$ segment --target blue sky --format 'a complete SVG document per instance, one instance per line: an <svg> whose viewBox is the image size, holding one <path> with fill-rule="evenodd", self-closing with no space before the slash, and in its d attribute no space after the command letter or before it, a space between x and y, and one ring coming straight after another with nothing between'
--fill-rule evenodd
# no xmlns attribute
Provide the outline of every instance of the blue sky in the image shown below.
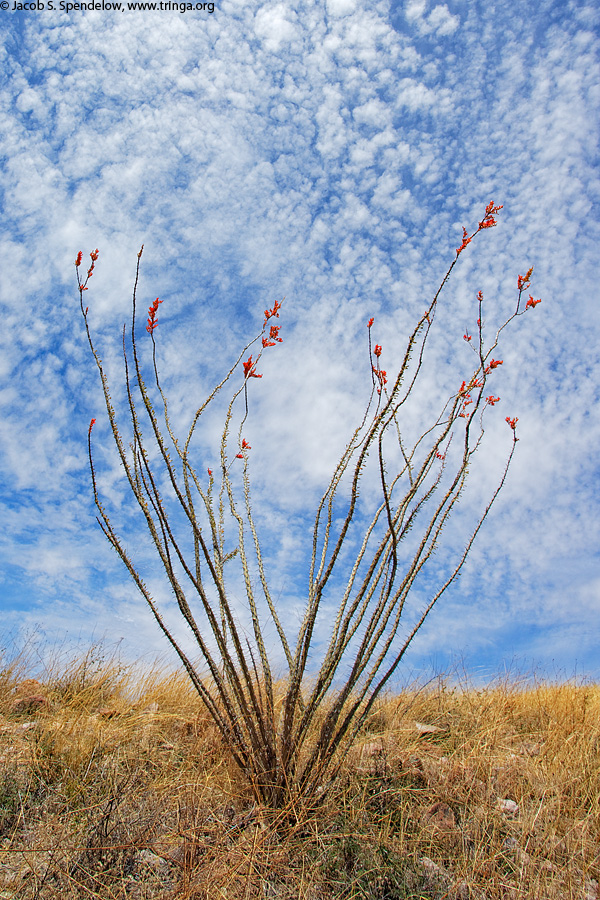
<svg viewBox="0 0 600 900"><path fill-rule="evenodd" d="M159 295L158 357L180 426L262 324L263 310L285 296L280 344L261 360L263 378L252 385L249 422L255 511L269 543L269 576L293 635L302 603L307 529L333 466L361 415L371 385L365 322L374 316L373 340L383 345L382 366L392 371L408 333L454 258L464 227L473 230L490 199L504 206L497 227L481 234L462 255L444 298L418 405L409 425L426 427L452 371L459 384L471 360L461 335L474 327L477 291L482 289L490 322L502 323L513 309L517 276L533 265L532 292L543 302L514 324L497 349L504 362L492 387L502 400L489 414L486 439L435 570L443 573L453 547L466 538L500 474L511 443L505 415L518 416L520 439L510 476L459 580L432 614L406 658L405 672L444 671L458 659L474 678L515 666L552 675L599 677L600 573L598 547L599 346L598 271L600 176L598 165L600 86L597 5L583 2L368 2L328 0L280 3L224 0L205 12L11 11L0 18L1 91L0 343L0 590L4 643L19 643L35 632L52 645L105 638L131 657L153 657L165 650L160 633L96 523L87 462L87 423L95 415L94 445L107 504L135 546L126 491L109 448L109 430L80 315L73 262L78 251L101 250L87 297L92 328L114 385L120 380L119 328L128 316L137 252L145 244L139 298L143 311ZM219 421L209 416L197 443L199 469L218 460ZM156 597L169 610L168 588L149 574ZM414 610L426 600L431 581L415 590Z"/></svg>

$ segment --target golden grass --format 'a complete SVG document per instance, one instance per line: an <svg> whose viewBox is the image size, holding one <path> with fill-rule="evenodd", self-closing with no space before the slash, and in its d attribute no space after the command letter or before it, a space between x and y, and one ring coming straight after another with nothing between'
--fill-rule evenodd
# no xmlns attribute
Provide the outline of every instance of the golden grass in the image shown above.
<svg viewBox="0 0 600 900"><path fill-rule="evenodd" d="M62 671L52 671L42 684L22 684L27 675L24 665L0 668L0 900L49 898L179 898L183 900L269 898L276 900L451 898L597 900L600 877L600 686L567 684L522 687L508 682L482 690L452 688L446 683L382 698L327 797L316 810L274 812L256 805L251 793L228 758L219 735L184 676L166 672L143 673L88 656ZM39 698L29 706L18 701L28 695ZM415 723L438 727L435 732L417 728Z"/></svg>

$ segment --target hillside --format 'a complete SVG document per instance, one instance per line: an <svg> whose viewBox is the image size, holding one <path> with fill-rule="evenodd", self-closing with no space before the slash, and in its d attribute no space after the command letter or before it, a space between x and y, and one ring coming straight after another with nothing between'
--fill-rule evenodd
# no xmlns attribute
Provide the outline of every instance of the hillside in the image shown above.
<svg viewBox="0 0 600 900"><path fill-rule="evenodd" d="M5 666L0 672L0 899L101 898L212 900L216 898L290 900L441 898L493 900L598 900L600 875L600 686L502 683L482 690L454 687L442 679L426 688L382 699L359 742L346 759L341 775L317 809L272 811L260 808L228 759L221 740L183 676L164 672L145 673L90 654L65 670L32 680L22 665Z"/></svg>

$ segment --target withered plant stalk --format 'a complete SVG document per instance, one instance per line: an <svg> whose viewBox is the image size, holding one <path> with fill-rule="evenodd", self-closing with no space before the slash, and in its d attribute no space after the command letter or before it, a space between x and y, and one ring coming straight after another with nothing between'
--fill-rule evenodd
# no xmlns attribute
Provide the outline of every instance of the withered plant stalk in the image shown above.
<svg viewBox="0 0 600 900"><path fill-rule="evenodd" d="M160 422L143 377L135 331L137 294L142 247L138 256L132 303L130 351L123 326L123 357L132 441L127 448L111 400L106 373L93 341L84 297L99 254L94 250L86 277L81 274L82 252L76 262L81 309L91 350L99 371L111 430L128 484L144 518L179 609L209 670L201 674L169 627L101 503L91 444L92 420L88 432L88 453L99 524L130 574L219 729L233 757L260 801L274 807L315 802L330 784L371 709L435 604L460 573L475 539L504 484L516 446L516 418L506 417L513 439L501 478L451 570L430 597L413 627L399 639L399 626L411 588L436 548L440 535L465 487L471 459L482 443L484 412L500 399L486 392L487 378L503 362L492 358L502 331L511 321L541 302L532 298L522 304L533 270L518 278L516 309L497 331L489 347L484 346L481 291L477 336L463 335L476 356L471 376L447 399L435 420L410 447L402 433L400 415L424 369L426 347L442 292L462 252L478 233L495 225L500 208L491 202L473 234L463 229L463 241L430 304L410 334L399 370L390 388L380 361L382 347L371 344L372 318L368 323L372 389L364 416L348 442L316 511L305 610L294 645L287 635L270 592L261 545L252 513L248 462L250 446L242 435L248 412L248 390L263 351L281 341L279 327L270 323L280 315L281 303L266 311L262 331L243 349L229 371L195 413L185 440L176 437L158 372L155 336L159 299L150 306L146 328L153 344L153 376L164 407ZM243 376L229 403L221 436L219 490L215 498L215 476L208 469L208 487L190 460L190 444L201 417L220 391L241 371ZM365 521L358 509L359 484L370 452L376 459L381 500L358 542L348 541L351 525ZM318 672L307 683L307 668L328 586L341 597ZM226 566L235 556L241 566L254 639L252 644L241 628L226 581ZM283 696L276 692L273 670L275 655L266 645L264 636L267 620L275 626L287 667ZM244 405L234 458L227 454L235 403L240 398ZM176 535L171 503L187 523L190 552L184 552L182 539ZM390 474L383 440L391 437L399 450L400 465ZM239 458L243 467L243 501L237 501L230 471ZM462 447L451 467L446 456L453 437ZM409 552L404 552L407 537L418 521L421 529ZM235 541L226 550L226 523L233 526ZM202 627L191 608L199 602L204 613ZM255 342L260 342L257 358L244 358ZM345 477L350 485L344 500L339 489ZM258 573L261 594L256 594L254 572ZM346 572L339 588L339 568ZM343 517L333 513L342 503Z"/></svg>

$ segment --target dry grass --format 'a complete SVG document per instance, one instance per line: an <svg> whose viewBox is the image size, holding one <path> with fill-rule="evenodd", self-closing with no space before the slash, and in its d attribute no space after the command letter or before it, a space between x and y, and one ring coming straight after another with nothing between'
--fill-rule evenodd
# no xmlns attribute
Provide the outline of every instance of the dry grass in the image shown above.
<svg viewBox="0 0 600 900"><path fill-rule="evenodd" d="M396 900L403 898L521 898L597 900L600 877L600 687L568 684L524 688L508 683L484 690L454 689L439 681L436 687L382 699L328 796L316 810L272 812L256 805L249 790L230 763L218 735L184 676L165 673L144 674L88 657L63 672L52 672L42 685L26 683L24 666L0 667L0 899L13 898L137 898L317 900L336 897ZM416 722L440 729L423 733Z"/></svg>

